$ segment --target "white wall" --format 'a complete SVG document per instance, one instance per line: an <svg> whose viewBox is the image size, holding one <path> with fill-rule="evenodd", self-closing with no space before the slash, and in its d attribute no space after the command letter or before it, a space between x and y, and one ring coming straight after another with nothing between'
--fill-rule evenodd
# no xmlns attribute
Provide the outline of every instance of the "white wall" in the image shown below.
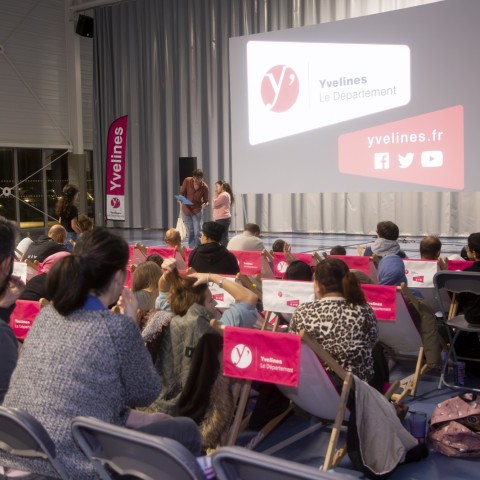
<svg viewBox="0 0 480 480"><path fill-rule="evenodd" d="M0 146L68 148L73 148L78 136L78 129L75 124L75 106L72 102L72 89L77 88L71 80L76 60L67 41L66 32L75 31L75 17L66 14L67 2L63 0L0 0ZM73 34L79 41L79 60L82 73L80 91L83 119L80 123L80 131L85 149L92 149L92 96L93 40Z"/></svg>

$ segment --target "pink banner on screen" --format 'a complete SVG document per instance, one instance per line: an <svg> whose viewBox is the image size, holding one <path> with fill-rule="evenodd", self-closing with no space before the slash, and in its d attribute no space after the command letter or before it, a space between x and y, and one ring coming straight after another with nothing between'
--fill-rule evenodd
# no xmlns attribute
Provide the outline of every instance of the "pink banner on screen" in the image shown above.
<svg viewBox="0 0 480 480"><path fill-rule="evenodd" d="M367 301L375 312L377 320L384 321L394 321L397 315L396 308L396 288L398 287L393 286L362 284L361 287L365 295Z"/></svg>
<svg viewBox="0 0 480 480"><path fill-rule="evenodd" d="M447 270L452 271L464 270L465 269L473 265L474 263L473 261L459 260L448 260L447 265Z"/></svg>
<svg viewBox="0 0 480 480"><path fill-rule="evenodd" d="M149 256L153 254L157 254L161 256L161 257L165 259L168 258L175 258L176 252L175 248L156 246L150 246L152 247L147 247L147 256Z"/></svg>
<svg viewBox="0 0 480 480"><path fill-rule="evenodd" d="M277 333L234 327L226 327L224 331L224 347L223 351L224 375L229 377L262 381L291 386L298 386L298 381L301 343L300 335L284 333Z"/></svg>
<svg viewBox="0 0 480 480"><path fill-rule="evenodd" d="M239 264L240 273L247 275L254 275L261 274L262 268L262 252L258 251L231 251L235 256Z"/></svg>
<svg viewBox="0 0 480 480"><path fill-rule="evenodd" d="M21 300L17 300L15 307L10 316L10 323L15 335L19 339L24 339L27 335L34 321L40 310L40 303L35 301Z"/></svg>
<svg viewBox="0 0 480 480"><path fill-rule="evenodd" d="M285 254L281 252L274 252L273 272L276 278L284 278L284 276L289 264L286 260ZM298 260L302 261L310 266L314 266L314 258L312 254L296 253L291 254Z"/></svg>
<svg viewBox="0 0 480 480"><path fill-rule="evenodd" d="M410 183L460 190L464 189L464 110L462 104L452 107L342 135L338 139L339 171L343 173Z"/></svg>
<svg viewBox="0 0 480 480"><path fill-rule="evenodd" d="M363 272L369 276L370 276L370 258L367 256L354 256L345 255L347 256L339 255L329 255L329 257L337 258L345 262L350 269L358 270Z"/></svg>
<svg viewBox="0 0 480 480"><path fill-rule="evenodd" d="M128 116L123 116L114 121L111 125L108 133L107 144L106 173L106 218L110 220L125 220L125 181L126 145Z"/></svg>

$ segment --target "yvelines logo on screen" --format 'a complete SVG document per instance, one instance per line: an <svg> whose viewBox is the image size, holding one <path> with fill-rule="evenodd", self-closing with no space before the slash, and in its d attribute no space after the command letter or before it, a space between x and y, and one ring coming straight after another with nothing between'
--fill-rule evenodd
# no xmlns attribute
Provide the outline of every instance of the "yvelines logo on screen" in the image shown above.
<svg viewBox="0 0 480 480"><path fill-rule="evenodd" d="M252 145L258 144L403 106L410 101L410 48L405 45L392 45L249 41L247 47L249 140Z"/></svg>
<svg viewBox="0 0 480 480"><path fill-rule="evenodd" d="M284 112L290 109L297 100L299 91L299 80L297 75L291 67L284 65L276 65L268 70L265 75L261 84L261 94L264 104L270 111L278 113Z"/></svg>

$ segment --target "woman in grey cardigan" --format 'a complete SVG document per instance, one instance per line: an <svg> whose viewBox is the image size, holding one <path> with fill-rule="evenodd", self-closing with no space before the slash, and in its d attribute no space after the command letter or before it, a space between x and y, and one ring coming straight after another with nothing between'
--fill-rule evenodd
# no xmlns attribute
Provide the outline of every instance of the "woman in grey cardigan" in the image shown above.
<svg viewBox="0 0 480 480"><path fill-rule="evenodd" d="M128 246L124 240L104 228L98 228L83 234L76 245L74 254L59 261L48 274L47 289L51 296L53 305L42 309L30 331L3 405L24 410L36 417L44 426L54 441L59 459L65 464L71 478L76 480L97 478L94 470L75 444L70 431L70 422L78 415L95 417L104 421L174 438L198 455L201 447L198 430L193 420L181 418L173 419L165 415L150 415L130 409L139 406L146 406L158 396L160 389L160 380L142 340L140 332L133 319L137 309L137 303L132 293L124 287L128 257ZM0 457L0 465L55 477L55 473L42 460L26 459L16 460L3 453ZM113 314L106 308L119 300L123 314Z"/></svg>

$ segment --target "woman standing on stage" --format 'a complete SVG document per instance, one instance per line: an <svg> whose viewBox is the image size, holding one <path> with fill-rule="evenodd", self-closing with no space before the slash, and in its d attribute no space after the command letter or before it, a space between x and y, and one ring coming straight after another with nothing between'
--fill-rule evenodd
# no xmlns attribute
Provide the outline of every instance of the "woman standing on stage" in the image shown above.
<svg viewBox="0 0 480 480"><path fill-rule="evenodd" d="M234 202L234 198L232 189L229 183L220 179L215 185L215 190L212 204L214 221L221 224L225 229L221 239L220 244L226 247L228 243L228 235L231 222L231 208Z"/></svg>

